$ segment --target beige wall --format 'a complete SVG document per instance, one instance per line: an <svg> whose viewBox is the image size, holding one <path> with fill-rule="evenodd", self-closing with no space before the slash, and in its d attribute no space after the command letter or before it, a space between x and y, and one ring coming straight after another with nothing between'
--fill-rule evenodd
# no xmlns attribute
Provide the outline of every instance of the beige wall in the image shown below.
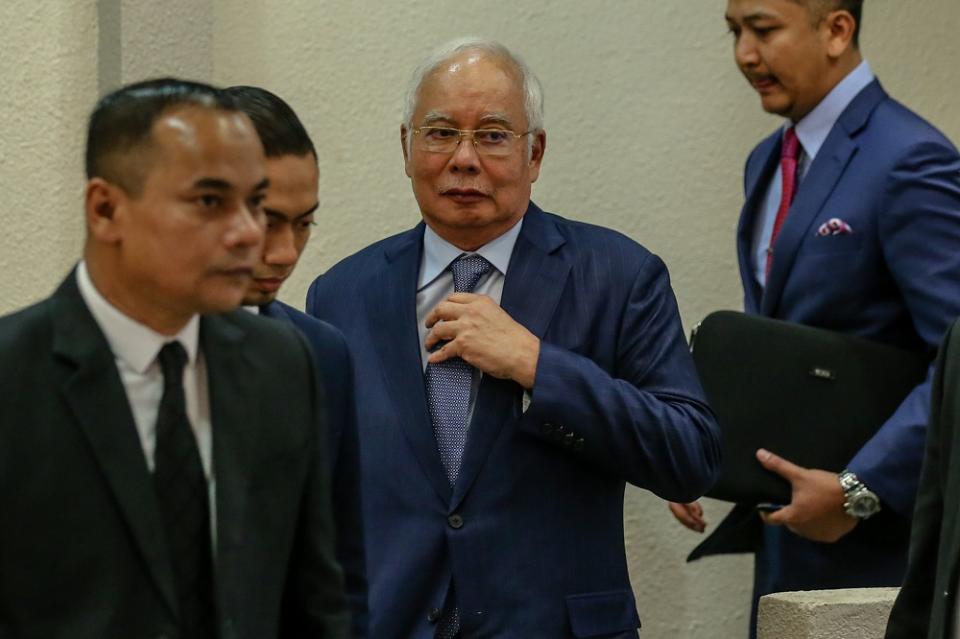
<svg viewBox="0 0 960 639"><path fill-rule="evenodd" d="M3 0L0 17L7 30L0 44L0 63L8 89L0 98L0 179L6 199L0 211L8 231L2 235L0 312L46 295L77 256L81 241L80 215L82 127L98 88L159 73L177 73L199 79L264 85L290 100L312 133L320 153L322 206L315 235L283 297L300 307L309 281L340 258L373 241L411 226L419 216L402 168L399 140L401 97L412 66L434 46L455 36L472 34L496 38L523 54L545 83L548 141L543 173L533 199L550 211L620 229L661 255L670 268L685 324L689 327L713 308L739 308L741 300L733 250L733 233L741 200L743 158L756 141L776 126L734 68L720 0L563 2L494 0L469 5L418 0L396 3L355 0L212 0L159 3L114 0L37 3L32 0ZM627 549L646 637L726 639L745 635L751 564L745 557L712 558L687 567L682 560L698 539L673 523L661 501L640 490L627 491ZM863 49L889 90L938 125L953 139L960 139L959 93L954 70L960 61L960 4L954 0L872 0L866 4ZM715 523L726 507L709 502L706 513Z"/></svg>
<svg viewBox="0 0 960 639"><path fill-rule="evenodd" d="M7 311L47 295L78 254L82 236L81 212L83 136L87 111L97 96L97 13L94 1L45 3L4 0L0 3L0 24L4 25L0 45L0 75L4 87L0 95L0 222L4 231L0 235L0 312Z"/></svg>

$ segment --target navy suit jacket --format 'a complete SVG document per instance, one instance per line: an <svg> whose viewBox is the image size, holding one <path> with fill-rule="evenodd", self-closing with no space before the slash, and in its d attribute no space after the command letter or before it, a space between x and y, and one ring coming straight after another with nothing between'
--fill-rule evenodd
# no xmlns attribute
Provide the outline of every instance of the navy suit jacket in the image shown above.
<svg viewBox="0 0 960 639"><path fill-rule="evenodd" d="M336 531L336 555L343 569L345 589L352 613L352 629L354 637L365 637L367 626L367 589L364 550L360 479L360 457L353 390L352 365L348 348L342 333L332 326L279 301L275 301L260 307L261 315L292 323L305 335L310 344L326 395L328 442L332 480L332 502Z"/></svg>
<svg viewBox="0 0 960 639"><path fill-rule="evenodd" d="M306 310L341 328L353 350L361 439L370 607L370 634L380 639L422 639L431 638L452 577L465 636L507 638L554 637L634 638L639 623L624 556L623 501L625 480L672 500L691 500L710 486L719 465L718 433L692 366L664 263L642 247L616 232L546 214L531 203L512 255L501 299L502 308L542 340L531 404L522 412L523 389L513 381L482 377L459 477L452 489L444 473L428 413L414 303L422 250L423 225L377 243L342 261L312 284Z"/></svg>
<svg viewBox="0 0 960 639"><path fill-rule="evenodd" d="M767 286L762 291L754 279L751 261L751 238L766 188L779 164L780 131L761 142L748 157L745 175L746 198L736 239L747 312L856 335L909 349L926 351L932 360L942 336L960 312L960 159L954 146L931 125L888 96L876 80L862 90L840 116L804 177L778 239ZM930 391L929 380L915 388L847 466L881 498L884 511L833 545L809 542L781 528L767 527L757 559L757 593L818 588L898 585L905 566L908 523L917 490L929 412ZM833 217L849 224L853 233L819 236L818 228ZM753 523L757 516L745 513Z"/></svg>

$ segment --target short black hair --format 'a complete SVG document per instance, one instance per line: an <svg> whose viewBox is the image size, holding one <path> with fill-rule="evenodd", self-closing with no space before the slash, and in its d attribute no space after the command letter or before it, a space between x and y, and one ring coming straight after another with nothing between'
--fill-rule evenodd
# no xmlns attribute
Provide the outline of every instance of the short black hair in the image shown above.
<svg viewBox="0 0 960 639"><path fill-rule="evenodd" d="M241 110L251 119L263 145L266 158L288 155L304 156L310 153L317 159L317 154L313 143L305 128L294 111L282 98L263 88L252 86L233 86L224 90L236 103Z"/></svg>
<svg viewBox="0 0 960 639"><path fill-rule="evenodd" d="M859 48L859 39L861 27L863 0L793 0L806 5L811 9L815 11L815 17L819 20L826 12L833 11L846 11L850 13L855 21L855 26L852 41L855 48Z"/></svg>
<svg viewBox="0 0 960 639"><path fill-rule="evenodd" d="M85 160L87 178L100 177L123 188L133 194L138 194L143 185L144 171L142 165L130 160L131 153L149 146L152 127L159 117L174 107L182 105L194 105L206 108L230 111L240 111L234 100L221 89L207 84L168 77L148 80L127 85L108 94L99 100L89 119Z"/></svg>

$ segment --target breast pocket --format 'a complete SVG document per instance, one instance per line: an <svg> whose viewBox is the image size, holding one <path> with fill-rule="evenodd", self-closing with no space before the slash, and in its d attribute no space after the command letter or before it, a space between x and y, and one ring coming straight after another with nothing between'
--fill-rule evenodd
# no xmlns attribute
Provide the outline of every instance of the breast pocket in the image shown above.
<svg viewBox="0 0 960 639"><path fill-rule="evenodd" d="M851 233L834 235L816 235L807 239L803 246L803 252L812 255L829 255L859 252L863 246L864 235L855 232Z"/></svg>
<svg viewBox="0 0 960 639"><path fill-rule="evenodd" d="M569 595L565 598L569 620L573 636L579 639L591 638L596 639L634 639L638 637L637 630L641 625L633 594L630 590L616 590Z"/></svg>

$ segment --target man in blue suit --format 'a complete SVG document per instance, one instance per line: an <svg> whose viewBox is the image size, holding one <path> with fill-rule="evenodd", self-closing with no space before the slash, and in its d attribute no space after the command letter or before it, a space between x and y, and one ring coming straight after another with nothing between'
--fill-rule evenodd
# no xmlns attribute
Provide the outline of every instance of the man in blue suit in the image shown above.
<svg viewBox="0 0 960 639"><path fill-rule="evenodd" d="M623 489L626 481L669 498L701 494L713 481L718 464L718 433L695 376L663 261L617 232L544 213L530 201L531 185L538 177L545 146L540 85L528 68L500 44L464 39L442 47L417 68L411 81L401 136L405 164L424 222L348 257L312 284L306 309L342 329L354 355L361 439L370 603L370 634L378 639L579 637L636 638L639 620L625 560L623 528Z"/></svg>
<svg viewBox="0 0 960 639"><path fill-rule="evenodd" d="M315 148L306 130L290 106L278 96L260 87L237 86L224 90L251 120L264 147L266 174L270 184L263 202L267 223L262 253L254 269L253 280L244 298L244 305L259 314L292 323L308 338L322 379L328 408L328 439L331 458L332 500L336 530L336 555L343 569L345 589L352 614L352 637L365 637L367 622L367 590L363 541L359 449L354 404L351 361L343 335L333 326L309 316L277 300L279 289L292 272L310 236L318 203L319 170Z"/></svg>
<svg viewBox="0 0 960 639"><path fill-rule="evenodd" d="M932 355L946 330L960 313L960 158L952 144L932 126L888 96L861 55L857 42L863 0L729 0L726 19L734 38L736 63L760 96L764 110L787 117L787 124L756 147L747 160L745 178L746 201L736 236L746 311L863 337ZM793 501L776 513L764 515L765 527L748 506L738 506L696 554L749 549L756 551L755 598L771 592L829 588L899 585L904 573L909 525L923 454L930 395L929 379L914 389L840 474L799 467L766 451L758 451L758 462L792 482ZM701 531L705 525L698 505L672 505L675 515Z"/></svg>

